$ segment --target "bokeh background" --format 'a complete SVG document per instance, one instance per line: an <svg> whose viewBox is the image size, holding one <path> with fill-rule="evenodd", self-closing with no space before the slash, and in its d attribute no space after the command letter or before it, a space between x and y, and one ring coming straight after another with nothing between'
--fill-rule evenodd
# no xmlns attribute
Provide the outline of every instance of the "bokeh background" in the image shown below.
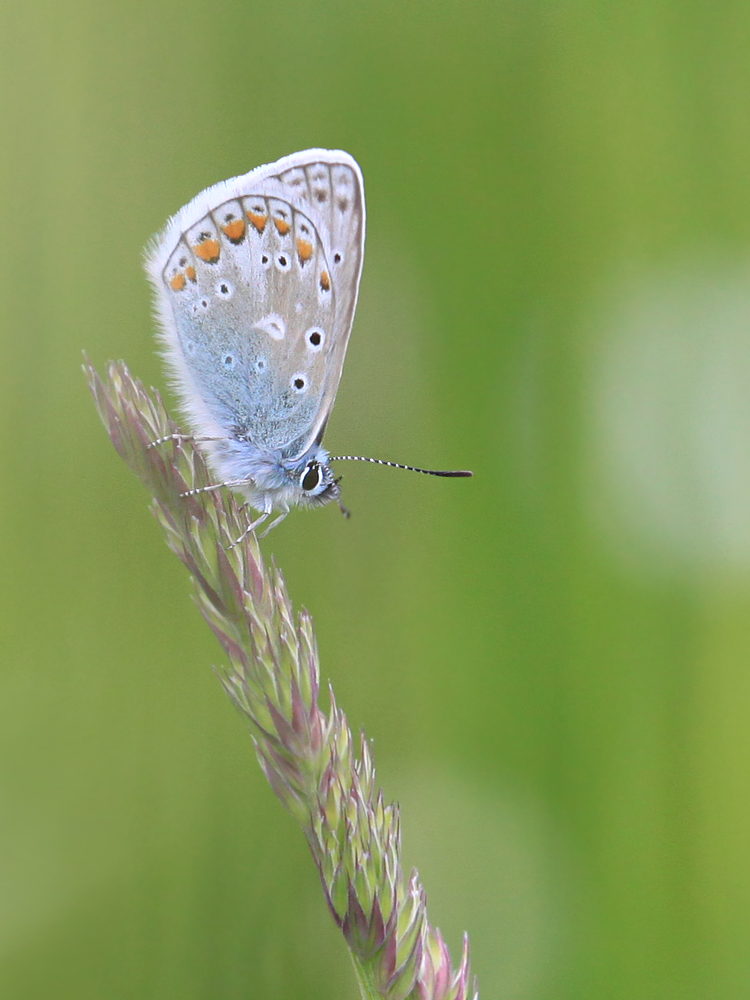
<svg viewBox="0 0 750 1000"><path fill-rule="evenodd" d="M345 467L346 523L334 507L293 516L263 543L285 571L293 597L315 614L324 669L353 725L374 737L381 784L402 804L406 860L424 875L432 917L456 950L467 928L483 996L495 1000L728 1000L750 996L750 16L747 3L470 0L268 0L68 0L3 3L0 30L2 209L0 672L0 994L16 1000L234 1000L261 997L349 1000L356 992L344 945L327 914L302 837L264 784L243 727L211 672L221 653L190 601L187 576L164 546L141 489L105 440L79 370L84 348L98 366L120 356L146 381L163 387L140 249L169 216L203 187L305 146L345 147L360 160L368 187L368 244L360 307L328 443L333 450L476 471L473 481L437 481L367 466Z"/></svg>

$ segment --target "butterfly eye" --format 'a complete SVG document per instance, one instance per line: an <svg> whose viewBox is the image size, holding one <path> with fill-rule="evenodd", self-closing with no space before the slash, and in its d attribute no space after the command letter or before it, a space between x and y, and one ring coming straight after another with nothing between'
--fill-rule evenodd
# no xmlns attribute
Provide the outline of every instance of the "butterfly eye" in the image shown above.
<svg viewBox="0 0 750 1000"><path fill-rule="evenodd" d="M320 467L318 463L312 462L307 467L301 478L300 482L301 488L307 492L315 491L320 484L322 479Z"/></svg>

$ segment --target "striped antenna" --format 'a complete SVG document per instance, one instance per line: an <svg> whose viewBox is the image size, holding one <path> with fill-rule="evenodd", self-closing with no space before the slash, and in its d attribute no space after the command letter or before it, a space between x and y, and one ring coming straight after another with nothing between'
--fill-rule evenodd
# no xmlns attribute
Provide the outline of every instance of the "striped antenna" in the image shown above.
<svg viewBox="0 0 750 1000"><path fill-rule="evenodd" d="M329 462L344 461L361 461L420 473L430 475L444 477L469 477L473 476L473 472L464 470L454 471L428 470L398 463L360 456L333 456L329 458Z"/></svg>

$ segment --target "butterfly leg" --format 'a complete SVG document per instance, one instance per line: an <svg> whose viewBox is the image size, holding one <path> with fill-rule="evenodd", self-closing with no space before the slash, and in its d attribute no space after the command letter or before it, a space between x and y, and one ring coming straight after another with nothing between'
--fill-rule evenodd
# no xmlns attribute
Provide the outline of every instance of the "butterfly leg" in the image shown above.
<svg viewBox="0 0 750 1000"><path fill-rule="evenodd" d="M268 535L270 531L278 525L285 519L289 512L289 510L285 510L266 527L262 534L258 538L264 538Z"/></svg>
<svg viewBox="0 0 750 1000"><path fill-rule="evenodd" d="M248 525L240 536L226 548L230 550L240 544L243 540L269 517L272 511L271 501L267 501L264 511L253 521Z"/></svg>
<svg viewBox="0 0 750 1000"><path fill-rule="evenodd" d="M227 481L199 488L191 489L180 494L181 497L187 497L197 495L202 493L214 491L226 487L234 488L246 485L247 480L238 480L236 481Z"/></svg>

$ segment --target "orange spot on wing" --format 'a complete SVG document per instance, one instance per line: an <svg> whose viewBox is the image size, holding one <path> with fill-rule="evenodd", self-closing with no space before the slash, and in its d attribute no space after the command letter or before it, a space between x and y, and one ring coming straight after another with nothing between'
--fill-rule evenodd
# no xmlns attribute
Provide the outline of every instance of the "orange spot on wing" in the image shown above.
<svg viewBox="0 0 750 1000"><path fill-rule="evenodd" d="M196 283L196 274L195 269L191 264L185 268L185 274L192 283Z"/></svg>
<svg viewBox="0 0 750 1000"><path fill-rule="evenodd" d="M184 274L179 272L174 275L170 281L171 288L175 291L180 291L184 289L186 285L186 279Z"/></svg>
<svg viewBox="0 0 750 1000"><path fill-rule="evenodd" d="M207 238L197 244L194 248L197 255L203 260L208 263L216 263L220 255L220 249L218 241L212 238Z"/></svg>
<svg viewBox="0 0 750 1000"><path fill-rule="evenodd" d="M267 216L262 214L256 213L250 210L247 210L247 215L255 228L260 234L264 231L267 221Z"/></svg>
<svg viewBox="0 0 750 1000"><path fill-rule="evenodd" d="M304 264L306 262L312 257L313 249L312 243L304 239L300 238L297 241L297 249L300 262Z"/></svg>
<svg viewBox="0 0 750 1000"><path fill-rule="evenodd" d="M239 219L235 219L222 226L222 229L225 234L232 243L240 243L244 237L246 228L245 220Z"/></svg>
<svg viewBox="0 0 750 1000"><path fill-rule="evenodd" d="M285 235L289 232L290 228L290 224L286 220L274 217L274 222L278 231L280 235Z"/></svg>
<svg viewBox="0 0 750 1000"><path fill-rule="evenodd" d="M330 278L328 272L324 270L320 275L320 286L322 290L326 291L330 291Z"/></svg>

